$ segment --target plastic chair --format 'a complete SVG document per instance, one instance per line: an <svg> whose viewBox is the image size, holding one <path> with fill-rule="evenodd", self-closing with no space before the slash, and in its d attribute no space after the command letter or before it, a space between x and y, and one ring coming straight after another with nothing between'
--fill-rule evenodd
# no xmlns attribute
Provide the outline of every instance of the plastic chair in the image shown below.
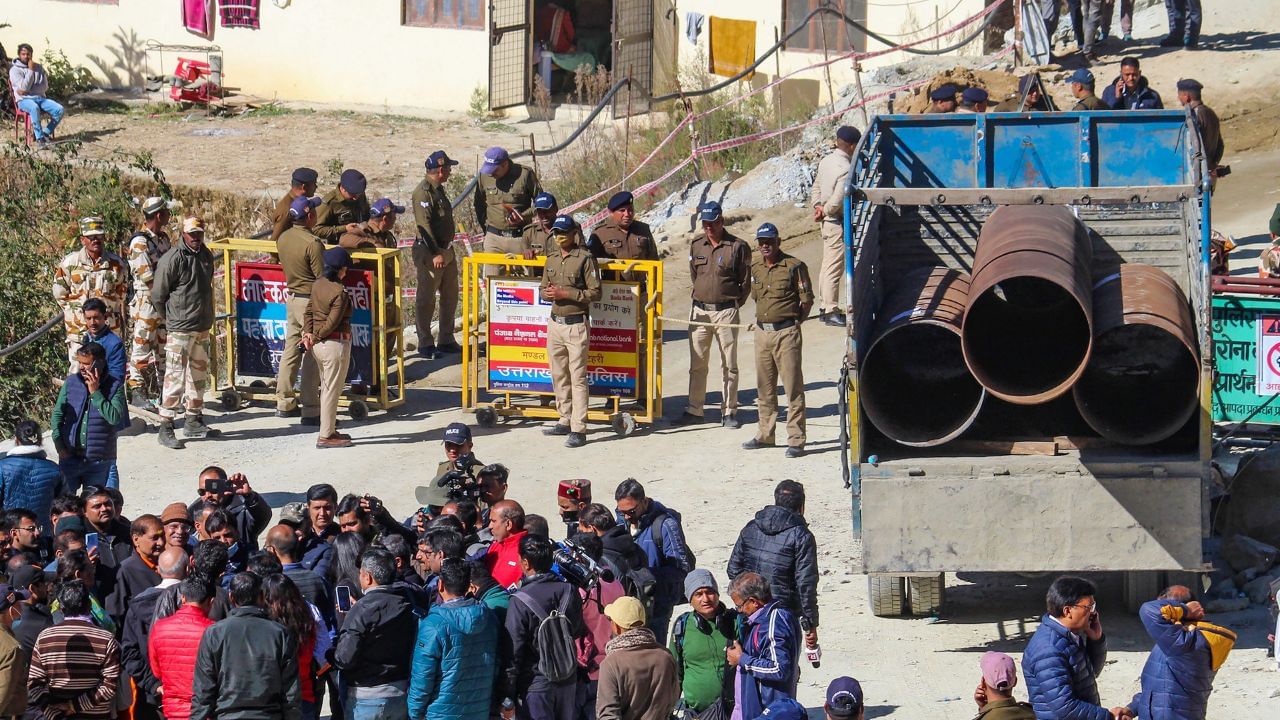
<svg viewBox="0 0 1280 720"><path fill-rule="evenodd" d="M27 113L18 107L16 99L10 93L9 98L12 105L14 113L14 137L15 141L21 142L28 146L33 145L35 140L34 130L31 116Z"/></svg>

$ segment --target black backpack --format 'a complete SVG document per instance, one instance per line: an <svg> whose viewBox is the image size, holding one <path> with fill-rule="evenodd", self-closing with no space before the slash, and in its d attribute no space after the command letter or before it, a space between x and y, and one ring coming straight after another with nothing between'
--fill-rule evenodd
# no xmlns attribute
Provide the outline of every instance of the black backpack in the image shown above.
<svg viewBox="0 0 1280 720"><path fill-rule="evenodd" d="M667 521L674 522L679 530L682 540L684 535L679 516L669 511L665 515L657 520L651 527L651 536L654 543L660 564L664 564L668 561L663 552L663 543L662 524ZM688 545L687 540L682 542L684 554L686 558L686 566L672 566L678 571L680 584L683 584L684 576L697 566L696 556Z"/></svg>
<svg viewBox="0 0 1280 720"><path fill-rule="evenodd" d="M622 554L615 551L605 550L604 557L606 565L621 585L626 595L635 598L640 601L646 612L647 617L653 615L657 594L658 583L656 577L647 566L633 567Z"/></svg>
<svg viewBox="0 0 1280 720"><path fill-rule="evenodd" d="M569 591L564 594L559 607L547 613L543 612L535 599L523 591L517 591L512 597L521 602L532 611L539 622L534 635L538 653L537 671L552 683L560 683L575 677L578 670L577 655L571 621L567 616L573 591L571 587Z"/></svg>

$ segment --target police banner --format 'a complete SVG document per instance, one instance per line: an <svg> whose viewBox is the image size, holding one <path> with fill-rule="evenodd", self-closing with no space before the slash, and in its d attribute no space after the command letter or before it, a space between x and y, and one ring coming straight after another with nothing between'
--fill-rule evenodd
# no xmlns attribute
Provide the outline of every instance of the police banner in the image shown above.
<svg viewBox="0 0 1280 720"><path fill-rule="evenodd" d="M237 375L274 378L277 374L287 335L286 303L290 296L282 268L279 264L242 262L235 265ZM371 271L349 268L343 282L353 305L351 324L352 352L347 382L351 384L374 384L376 377L373 371L371 293L372 275Z"/></svg>
<svg viewBox="0 0 1280 720"><path fill-rule="evenodd" d="M492 278L488 284L488 330L487 335L488 389L493 392L520 392L536 394L553 394L546 345L551 303L540 298L538 279ZM639 283L602 282L602 299L591 306L587 372L591 395L634 398L637 392L640 308Z"/></svg>

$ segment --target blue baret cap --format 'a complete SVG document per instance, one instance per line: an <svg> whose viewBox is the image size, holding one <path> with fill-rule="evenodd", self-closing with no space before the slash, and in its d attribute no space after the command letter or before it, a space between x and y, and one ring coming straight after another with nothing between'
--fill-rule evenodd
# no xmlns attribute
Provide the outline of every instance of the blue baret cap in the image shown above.
<svg viewBox="0 0 1280 720"><path fill-rule="evenodd" d="M766 222L759 227L756 232L756 239L779 239L779 232L774 224Z"/></svg>
<svg viewBox="0 0 1280 720"><path fill-rule="evenodd" d="M323 262L326 267L335 268L339 268L350 267L352 262L351 256L346 249L339 247L335 247L324 251L323 256Z"/></svg>
<svg viewBox="0 0 1280 720"><path fill-rule="evenodd" d="M861 132L857 128L850 126L842 126L837 129L836 134L837 138L847 143L856 145L861 136Z"/></svg>
<svg viewBox="0 0 1280 720"><path fill-rule="evenodd" d="M962 102L969 104L975 104L987 102L989 96L987 91L981 88L975 87L969 87L964 90L962 94Z"/></svg>
<svg viewBox="0 0 1280 720"><path fill-rule="evenodd" d="M426 169L438 169L445 166L457 166L460 162L450 159L443 150L438 150L429 155L425 162Z"/></svg>
<svg viewBox="0 0 1280 720"><path fill-rule="evenodd" d="M632 193L628 191L621 191L611 196L607 204L608 210L613 211L625 206L633 203L634 197Z"/></svg>
<svg viewBox="0 0 1280 720"><path fill-rule="evenodd" d="M340 187L347 191L351 195L358 196L364 193L366 188L367 182L365 176L357 170L351 169L347 169L342 172L339 182Z"/></svg>
<svg viewBox="0 0 1280 720"><path fill-rule="evenodd" d="M1176 84L1176 90L1184 92L1197 92L1203 90L1203 85L1196 79L1180 79Z"/></svg>
<svg viewBox="0 0 1280 720"><path fill-rule="evenodd" d="M319 206L323 201L320 197L316 196L308 197L303 196L295 199L291 204L289 210L290 217L295 220L302 219L307 215L308 211Z"/></svg>
<svg viewBox="0 0 1280 720"><path fill-rule="evenodd" d="M576 230L578 226L575 220L571 216L563 215L556 218L551 227L552 234L564 234L572 232Z"/></svg>
<svg viewBox="0 0 1280 720"><path fill-rule="evenodd" d="M558 206L557 200L550 192L543 192L534 197L532 207L539 210L550 210Z"/></svg>
<svg viewBox="0 0 1280 720"><path fill-rule="evenodd" d="M1092 86L1095 82L1095 78L1092 72L1085 68L1079 68L1072 73L1067 79L1067 83L1077 83Z"/></svg>
<svg viewBox="0 0 1280 720"><path fill-rule="evenodd" d="M713 201L708 201L699 206L699 221L705 223L714 222L722 218L722 208L719 202Z"/></svg>
<svg viewBox="0 0 1280 720"><path fill-rule="evenodd" d="M930 99L935 101L946 100L953 100L959 89L953 84L948 83L934 90L930 95Z"/></svg>
<svg viewBox="0 0 1280 720"><path fill-rule="evenodd" d="M299 167L292 172L291 181L298 184L307 184L317 182L318 174L316 170L305 167Z"/></svg>
<svg viewBox="0 0 1280 720"><path fill-rule="evenodd" d="M375 218L382 217L390 213L403 214L407 209L403 206L396 205L388 198L383 198L374 202L370 209L370 217Z"/></svg>

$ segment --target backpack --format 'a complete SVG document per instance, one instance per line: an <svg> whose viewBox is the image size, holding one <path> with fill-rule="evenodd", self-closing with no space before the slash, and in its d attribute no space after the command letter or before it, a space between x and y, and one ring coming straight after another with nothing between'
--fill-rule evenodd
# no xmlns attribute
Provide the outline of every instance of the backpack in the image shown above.
<svg viewBox="0 0 1280 720"><path fill-rule="evenodd" d="M647 618L653 615L657 596L657 578L649 568L643 566L638 568L632 567L625 557L615 551L606 550L604 554L607 565L623 588L625 594L640 601L645 610Z"/></svg>
<svg viewBox="0 0 1280 720"><path fill-rule="evenodd" d="M576 676L578 669L577 655L572 626L567 614L572 596L571 592L566 592L559 607L545 614L535 600L524 591L518 591L512 597L521 602L532 611L539 622L535 634L535 640L538 652L537 671L553 683L560 683Z"/></svg>
<svg viewBox="0 0 1280 720"><path fill-rule="evenodd" d="M665 562L666 558L663 552L663 543L662 524L669 520L675 523L680 532L683 540L684 533L678 516L669 512L651 526L651 536L656 549L660 564ZM679 581L682 586L684 577L690 570L697 567L697 561L693 552L689 547L686 541L682 541L683 550L687 563L687 568L676 566L679 576Z"/></svg>

